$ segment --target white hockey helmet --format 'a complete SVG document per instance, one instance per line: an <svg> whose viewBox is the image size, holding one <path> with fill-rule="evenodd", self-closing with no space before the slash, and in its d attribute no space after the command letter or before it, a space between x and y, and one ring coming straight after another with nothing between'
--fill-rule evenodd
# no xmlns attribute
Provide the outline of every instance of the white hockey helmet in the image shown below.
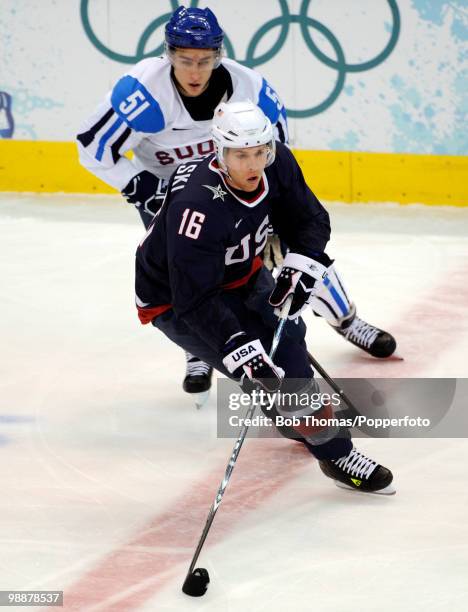
<svg viewBox="0 0 468 612"><path fill-rule="evenodd" d="M226 148L249 148L265 144L268 145L268 157L266 166L271 165L275 158L275 141L272 124L260 108L251 101L247 100L242 102L222 103L217 107L215 111L211 130L219 165L223 170L227 171L224 154Z"/></svg>

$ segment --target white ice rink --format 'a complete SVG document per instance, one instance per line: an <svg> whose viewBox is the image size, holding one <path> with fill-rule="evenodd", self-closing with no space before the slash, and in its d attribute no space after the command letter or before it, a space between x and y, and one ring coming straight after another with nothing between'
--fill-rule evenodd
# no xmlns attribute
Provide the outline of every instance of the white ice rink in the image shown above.
<svg viewBox="0 0 468 612"><path fill-rule="evenodd" d="M315 460L296 443L283 440L247 440L242 453L198 565L208 568L212 581L205 598L191 599L181 593L181 585L234 441L217 439L215 397L198 413L180 387L185 365L182 353L151 326L140 326L134 305L133 284L134 250L143 232L137 214L118 197L4 195L0 195L0 322L2 353L0 365L0 590L64 590L65 610L104 611L297 612L455 612L468 610L468 441L464 439L358 439L357 447L393 470L398 494L388 498L343 491L322 475ZM334 236L328 252L334 257L362 317L394 333L404 361L379 362L363 355L328 328L324 321L307 315L310 350L333 376L404 377L468 377L468 209L334 204L329 206Z"/></svg>

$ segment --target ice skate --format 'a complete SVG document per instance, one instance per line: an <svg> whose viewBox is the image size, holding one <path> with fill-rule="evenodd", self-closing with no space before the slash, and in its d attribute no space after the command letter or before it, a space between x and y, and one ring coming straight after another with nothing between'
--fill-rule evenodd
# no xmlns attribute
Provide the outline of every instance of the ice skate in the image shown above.
<svg viewBox="0 0 468 612"><path fill-rule="evenodd" d="M336 460L320 460L319 465L323 473L328 477L333 479L338 487L376 494L389 495L396 493L396 490L392 484L393 476L390 470L370 459L353 448L349 454Z"/></svg>
<svg viewBox="0 0 468 612"><path fill-rule="evenodd" d="M198 410L205 404L209 397L213 368L198 358L186 352L186 375L183 382L183 387L184 391L192 395L195 401L195 404Z"/></svg>
<svg viewBox="0 0 468 612"><path fill-rule="evenodd" d="M396 348L396 342L393 336L387 332L364 321L355 315L343 321L339 327L333 326L336 331L351 343L376 358L388 358L393 354Z"/></svg>

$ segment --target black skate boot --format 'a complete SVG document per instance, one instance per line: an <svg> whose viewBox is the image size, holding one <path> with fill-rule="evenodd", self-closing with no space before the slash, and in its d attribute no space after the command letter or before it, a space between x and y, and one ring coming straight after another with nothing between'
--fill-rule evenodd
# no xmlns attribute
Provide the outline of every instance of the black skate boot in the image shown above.
<svg viewBox="0 0 468 612"><path fill-rule="evenodd" d="M366 322L358 317L354 311L354 316L344 320L340 327L331 326L341 335L347 340L376 358L386 358L391 356L394 352L396 348L396 342L393 336L387 332Z"/></svg>
<svg viewBox="0 0 468 612"><path fill-rule="evenodd" d="M200 408L207 400L209 395L209 391L211 387L211 381L213 368L198 358L187 352L186 353L186 375L183 382L183 387L184 391L190 394L193 394L197 408Z"/></svg>
<svg viewBox="0 0 468 612"><path fill-rule="evenodd" d="M392 484L393 476L390 470L378 464L365 456L353 448L350 453L346 456L336 460L320 460L319 465L323 473L327 476L335 480L335 484L342 488L352 489L365 492L387 495L394 494L396 491Z"/></svg>

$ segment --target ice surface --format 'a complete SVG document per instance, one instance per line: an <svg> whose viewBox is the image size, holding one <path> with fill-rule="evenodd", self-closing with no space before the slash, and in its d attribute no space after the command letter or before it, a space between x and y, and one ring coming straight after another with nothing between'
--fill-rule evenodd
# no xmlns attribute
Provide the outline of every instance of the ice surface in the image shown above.
<svg viewBox="0 0 468 612"><path fill-rule="evenodd" d="M66 610L223 611L233 610L262 611L372 612L465 610L468 593L467 440L365 439L357 443L362 450L393 470L398 493L389 499L340 490L321 474L315 461L295 443L281 440L247 440L199 564L209 570L212 582L204 599L192 600L180 593L181 584L231 449L232 440L217 440L215 397L199 412L181 389L184 367L183 353L153 328L140 326L134 305L133 284L134 250L144 231L135 212L117 197L0 195L0 322L2 349L0 364L0 451L1 455L0 552L0 589L64 589ZM468 213L467 209L329 204L334 234L330 250L362 317L395 333L404 362L379 362L361 354L315 317L307 316L309 345L316 358L335 376L467 377L468 343Z"/></svg>

